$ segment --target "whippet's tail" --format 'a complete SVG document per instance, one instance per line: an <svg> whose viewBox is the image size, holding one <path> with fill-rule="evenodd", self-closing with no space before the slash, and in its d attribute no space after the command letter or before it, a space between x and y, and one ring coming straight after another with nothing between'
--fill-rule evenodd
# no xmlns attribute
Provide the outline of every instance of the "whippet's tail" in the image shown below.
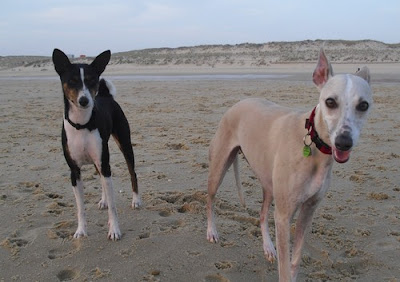
<svg viewBox="0 0 400 282"><path fill-rule="evenodd" d="M233 166L235 178L236 184L238 191L239 198L240 202L244 208L245 206L246 208L246 204L243 196L242 189L239 172L239 164L238 155L237 153L233 162Z"/></svg>

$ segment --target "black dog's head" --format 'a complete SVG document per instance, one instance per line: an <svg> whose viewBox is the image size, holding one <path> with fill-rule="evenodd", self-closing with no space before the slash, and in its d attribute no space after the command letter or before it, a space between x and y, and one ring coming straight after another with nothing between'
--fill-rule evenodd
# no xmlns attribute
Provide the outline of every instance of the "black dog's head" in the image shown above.
<svg viewBox="0 0 400 282"><path fill-rule="evenodd" d="M95 96L98 90L99 84L99 78L105 69L110 59L111 55L110 50L105 51L96 57L91 64L72 64L64 52L58 49L54 49L52 57L56 72L59 74L65 99L74 105L79 108L88 108L93 106Z"/></svg>

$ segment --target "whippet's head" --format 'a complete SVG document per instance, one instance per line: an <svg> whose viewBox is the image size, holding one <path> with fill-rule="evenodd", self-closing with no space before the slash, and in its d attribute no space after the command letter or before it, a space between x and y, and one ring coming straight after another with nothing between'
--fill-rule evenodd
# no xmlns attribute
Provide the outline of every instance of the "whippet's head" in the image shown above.
<svg viewBox="0 0 400 282"><path fill-rule="evenodd" d="M80 109L92 108L94 103L94 98L97 93L99 85L99 78L105 69L110 59L111 53L109 50L104 52L97 56L91 64L72 64L69 59L65 54L65 53L58 49L54 49L52 57L56 72L59 74L61 81L65 99L73 106Z"/></svg>
<svg viewBox="0 0 400 282"><path fill-rule="evenodd" d="M372 92L369 84L370 80L369 68L365 67L361 68L354 74L349 74L333 75L332 67L325 54L323 49L321 49L318 62L315 70L313 74L313 80L320 91L319 106L321 110L322 116L327 126L334 159L341 164L349 160L351 149L357 144L361 130L366 119L373 102L372 97Z"/></svg>

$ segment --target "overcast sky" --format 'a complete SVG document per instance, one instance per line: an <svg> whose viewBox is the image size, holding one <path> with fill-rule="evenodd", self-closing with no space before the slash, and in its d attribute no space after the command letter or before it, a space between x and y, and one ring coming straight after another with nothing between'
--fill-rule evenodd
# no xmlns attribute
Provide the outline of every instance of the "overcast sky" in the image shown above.
<svg viewBox="0 0 400 282"><path fill-rule="evenodd" d="M91 0L87 1L61 0L1 0L0 19L0 56L13 55L43 55L50 56L55 46L70 54L96 55L106 49L117 52L148 48L190 46L208 44L264 43L274 41L293 41L309 39L345 39L349 40L370 39L391 43L400 43L400 0L334 0L330 1L300 0L149 0Z"/></svg>

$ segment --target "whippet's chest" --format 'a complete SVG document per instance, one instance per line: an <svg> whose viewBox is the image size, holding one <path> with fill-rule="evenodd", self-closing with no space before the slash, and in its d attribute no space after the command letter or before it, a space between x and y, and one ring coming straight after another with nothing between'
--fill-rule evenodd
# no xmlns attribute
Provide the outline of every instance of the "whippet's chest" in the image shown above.
<svg viewBox="0 0 400 282"><path fill-rule="evenodd" d="M71 126L68 122L64 122L64 127L66 135L68 150L70 156L76 163L79 167L85 164L97 163L101 159L102 145L102 140L99 133L98 129L90 131L86 129L77 130Z"/></svg>

